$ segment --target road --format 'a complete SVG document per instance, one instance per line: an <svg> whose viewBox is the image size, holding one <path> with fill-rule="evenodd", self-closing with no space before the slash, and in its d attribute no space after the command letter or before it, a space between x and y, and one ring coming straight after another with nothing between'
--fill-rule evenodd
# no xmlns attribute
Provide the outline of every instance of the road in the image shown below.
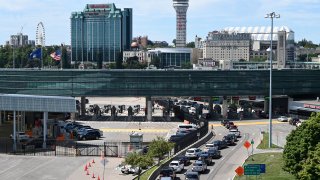
<svg viewBox="0 0 320 180"><path fill-rule="evenodd" d="M48 157L20 156L0 155L0 179L42 180L45 179L50 180L59 179L79 180L92 179L92 174L94 171L96 178L98 174L101 177L103 173L103 166L99 157L95 157L96 164L90 170L90 175L86 175L84 168L86 164L91 161L93 157ZM267 131L267 120L261 120L259 121L247 121L235 122L240 125L239 130L245 135L240 140L237 145L228 148L221 151L223 155L221 159L215 161L215 165L209 167L209 169L206 174L201 175L201 179L218 179L232 179L236 173L234 171L237 166L241 165L248 156L248 152L242 145L245 139L251 140L253 138L256 146L260 140L260 131ZM119 133L123 133L127 137L128 130L136 130L136 124L112 123L100 124L100 122L90 122L94 127L107 128L104 133L108 133L106 139L113 138L118 138ZM123 158L107 158L108 162L105 169L105 179L128 180L133 179L133 175L125 175L121 173L117 167L123 160ZM289 125L286 123L280 123L273 126L274 135L273 142L282 146L285 144L285 137L294 127ZM143 124L143 128L148 129L155 129L160 127L169 131L177 125L176 123L167 123L163 125L150 123ZM220 139L228 132L225 128L220 126L219 123L211 123L217 135L214 139ZM149 136L150 133L145 132L145 137ZM180 179L184 179L183 175L179 174Z"/></svg>
<svg viewBox="0 0 320 180"><path fill-rule="evenodd" d="M268 120L259 120L257 121L247 121L235 122L235 124L239 126L242 136L239 140L235 146L229 146L228 148L221 150L222 157L219 159L214 159L215 164L212 166L208 166L208 170L203 174L199 175L201 180L207 180L218 179L216 180L225 179L233 179L235 175L235 169L243 164L245 160L251 153L256 151L257 146L262 139L261 131L268 131ZM278 145L282 147L285 145L285 138L295 127L291 126L287 123L280 123L276 121L273 121L273 143ZM221 140L229 131L218 123L212 123L209 125L213 125L214 130L216 134L213 140ZM183 173L187 171L192 169L192 164L185 167L185 171L177 175L178 179L184 179ZM247 139L250 143L252 139L255 143L247 150L243 145ZM193 163L196 160L192 160Z"/></svg>

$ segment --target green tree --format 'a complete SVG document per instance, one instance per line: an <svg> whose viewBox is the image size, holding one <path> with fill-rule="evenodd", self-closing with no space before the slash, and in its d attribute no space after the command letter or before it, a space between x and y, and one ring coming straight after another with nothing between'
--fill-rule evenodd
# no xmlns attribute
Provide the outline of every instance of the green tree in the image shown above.
<svg viewBox="0 0 320 180"><path fill-rule="evenodd" d="M174 147L174 143L173 143L166 141L165 140L163 137L158 137L155 139L150 143L148 153L150 156L158 158L158 165L160 162L162 158L163 160L164 155L168 154L173 148Z"/></svg>
<svg viewBox="0 0 320 180"><path fill-rule="evenodd" d="M191 42L187 43L186 47L191 48L195 48L195 42Z"/></svg>
<svg viewBox="0 0 320 180"><path fill-rule="evenodd" d="M147 155L143 155L139 153L135 152L131 152L133 153L128 153L125 159L125 164L131 165L133 167L137 167L138 169L138 180L140 179L140 169L142 168L146 168L154 164L154 162L151 156Z"/></svg>
<svg viewBox="0 0 320 180"><path fill-rule="evenodd" d="M283 156L284 162L284 169L295 176L299 179L306 179L315 180L320 179L320 113L316 114L313 113L309 120L305 122L290 133L287 137L287 142L284 148Z"/></svg>
<svg viewBox="0 0 320 180"><path fill-rule="evenodd" d="M175 47L176 44L176 39L173 39L172 43L173 43Z"/></svg>
<svg viewBox="0 0 320 180"><path fill-rule="evenodd" d="M192 64L190 62L186 62L181 65L181 69L192 69Z"/></svg>
<svg viewBox="0 0 320 180"><path fill-rule="evenodd" d="M150 65L154 65L155 67L160 68L160 58L157 56L153 57L153 59L151 61Z"/></svg>

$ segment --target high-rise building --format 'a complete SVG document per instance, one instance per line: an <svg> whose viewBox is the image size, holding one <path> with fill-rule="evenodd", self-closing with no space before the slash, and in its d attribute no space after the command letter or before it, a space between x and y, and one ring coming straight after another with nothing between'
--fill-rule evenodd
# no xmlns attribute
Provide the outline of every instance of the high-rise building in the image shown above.
<svg viewBox="0 0 320 180"><path fill-rule="evenodd" d="M124 8L124 10L119 9L113 4L87 4L83 12L73 12L71 15L71 43L72 61L79 62L97 62L110 63L115 62L118 57L120 57L123 50L129 50L132 38L132 8Z"/></svg>
<svg viewBox="0 0 320 180"><path fill-rule="evenodd" d="M28 45L28 35L24 35L21 33L16 34L18 35L11 35L10 38L9 45L17 47L25 46Z"/></svg>
<svg viewBox="0 0 320 180"><path fill-rule="evenodd" d="M176 12L176 47L185 47L186 45L186 27L187 19L186 21L187 14L187 10L189 5L188 2L190 0L173 0L173 7L175 8Z"/></svg>

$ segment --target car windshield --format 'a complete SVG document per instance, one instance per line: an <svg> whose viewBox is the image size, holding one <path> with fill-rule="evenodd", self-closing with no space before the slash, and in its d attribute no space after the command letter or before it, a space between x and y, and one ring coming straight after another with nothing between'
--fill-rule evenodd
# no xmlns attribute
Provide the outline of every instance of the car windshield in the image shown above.
<svg viewBox="0 0 320 180"><path fill-rule="evenodd" d="M194 153L194 150L187 150L187 153Z"/></svg>
<svg viewBox="0 0 320 180"><path fill-rule="evenodd" d="M194 174L186 174L186 177L189 178L198 178L198 175Z"/></svg>
<svg viewBox="0 0 320 180"><path fill-rule="evenodd" d="M195 166L202 166L202 163L195 163Z"/></svg>
<svg viewBox="0 0 320 180"><path fill-rule="evenodd" d="M178 166L178 163L170 163L170 166Z"/></svg>

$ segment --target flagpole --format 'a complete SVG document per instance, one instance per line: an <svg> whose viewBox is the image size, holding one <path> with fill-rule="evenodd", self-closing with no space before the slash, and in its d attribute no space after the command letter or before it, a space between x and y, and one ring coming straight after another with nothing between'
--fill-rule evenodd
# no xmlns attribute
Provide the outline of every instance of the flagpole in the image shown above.
<svg viewBox="0 0 320 180"><path fill-rule="evenodd" d="M63 57L62 59L63 55L62 57L63 52L62 54L63 50L62 52L62 43L60 48L61 52L61 56L60 54L61 58L60 61L61 71L63 68Z"/></svg>
<svg viewBox="0 0 320 180"><path fill-rule="evenodd" d="M43 51L42 46L41 44L41 53L40 51L41 55L41 60L40 58L41 64L41 69L43 69L43 56L42 49Z"/></svg>

